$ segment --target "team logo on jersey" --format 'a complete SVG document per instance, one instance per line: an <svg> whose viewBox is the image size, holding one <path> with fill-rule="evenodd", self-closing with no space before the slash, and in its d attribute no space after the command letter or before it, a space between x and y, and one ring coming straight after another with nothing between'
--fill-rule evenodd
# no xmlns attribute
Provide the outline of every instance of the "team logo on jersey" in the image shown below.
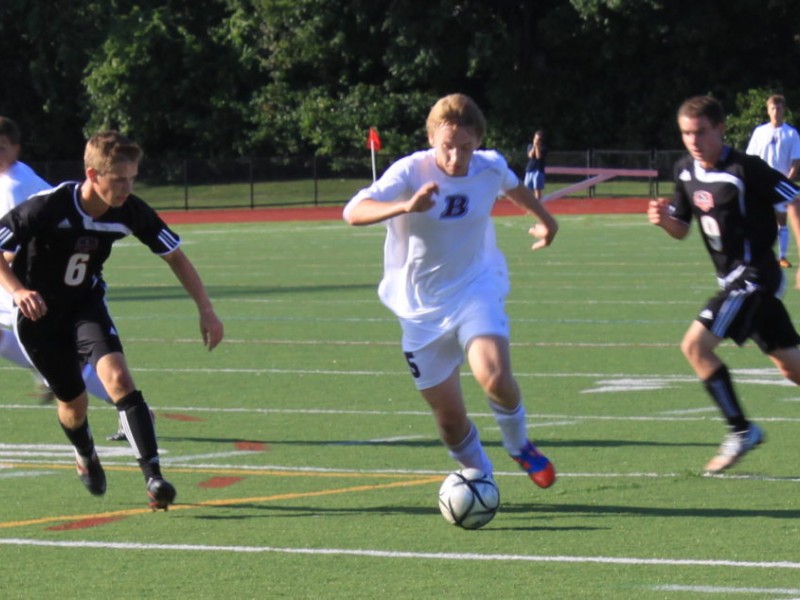
<svg viewBox="0 0 800 600"><path fill-rule="evenodd" d="M444 198L445 206L440 215L440 219L457 218L464 216L468 211L468 197L464 195L451 195Z"/></svg>
<svg viewBox="0 0 800 600"><path fill-rule="evenodd" d="M96 250L99 244L99 240L94 237L85 236L78 238L75 244L75 252L84 253L90 253Z"/></svg>
<svg viewBox="0 0 800 600"><path fill-rule="evenodd" d="M703 211L706 212L710 211L714 206L714 199L713 195L709 192L704 190L700 190L693 193L693 201L696 206Z"/></svg>

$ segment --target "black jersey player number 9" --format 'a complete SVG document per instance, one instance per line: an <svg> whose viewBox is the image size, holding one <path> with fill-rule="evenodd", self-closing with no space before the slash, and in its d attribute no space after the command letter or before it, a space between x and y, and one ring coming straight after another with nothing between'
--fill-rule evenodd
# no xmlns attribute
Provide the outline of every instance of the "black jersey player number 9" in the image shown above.
<svg viewBox="0 0 800 600"><path fill-rule="evenodd" d="M703 215L700 219L700 223L709 245L713 250L718 252L722 251L722 239L719 224L715 218L709 215Z"/></svg>

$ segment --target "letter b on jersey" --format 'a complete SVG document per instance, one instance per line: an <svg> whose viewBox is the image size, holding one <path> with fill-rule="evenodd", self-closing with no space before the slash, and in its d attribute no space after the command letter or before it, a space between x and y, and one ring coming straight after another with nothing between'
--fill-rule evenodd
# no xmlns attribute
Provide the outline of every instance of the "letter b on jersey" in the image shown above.
<svg viewBox="0 0 800 600"><path fill-rule="evenodd" d="M445 207L440 216L441 219L456 218L464 216L468 211L468 200L467 196L461 195L445 196Z"/></svg>

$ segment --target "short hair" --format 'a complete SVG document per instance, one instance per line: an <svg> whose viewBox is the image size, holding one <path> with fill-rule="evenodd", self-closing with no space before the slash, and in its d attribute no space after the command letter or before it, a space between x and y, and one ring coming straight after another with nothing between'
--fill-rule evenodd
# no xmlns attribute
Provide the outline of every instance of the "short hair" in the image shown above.
<svg viewBox="0 0 800 600"><path fill-rule="evenodd" d="M772 103L772 104L781 105L786 108L786 101L784 96L780 94L772 94L767 98L766 103L767 106Z"/></svg>
<svg viewBox="0 0 800 600"><path fill-rule="evenodd" d="M100 132L92 136L87 142L84 155L84 168L92 168L102 173L107 171L115 164L125 162L137 163L141 160L143 152L138 145L117 131L110 130Z"/></svg>
<svg viewBox="0 0 800 600"><path fill-rule="evenodd" d="M701 118L705 117L715 126L725 122L725 113L721 103L710 95L692 97L683 102L678 110L677 117Z"/></svg>
<svg viewBox="0 0 800 600"><path fill-rule="evenodd" d="M478 138L482 139L486 129L486 122L483 113L473 99L463 94L453 94L440 98L434 105L429 113L426 124L428 135L432 136L435 130L446 125L461 127L469 127L473 129Z"/></svg>
<svg viewBox="0 0 800 600"><path fill-rule="evenodd" d="M0 136L6 136L12 145L19 145L21 141L21 133L17 124L11 119L0 115Z"/></svg>

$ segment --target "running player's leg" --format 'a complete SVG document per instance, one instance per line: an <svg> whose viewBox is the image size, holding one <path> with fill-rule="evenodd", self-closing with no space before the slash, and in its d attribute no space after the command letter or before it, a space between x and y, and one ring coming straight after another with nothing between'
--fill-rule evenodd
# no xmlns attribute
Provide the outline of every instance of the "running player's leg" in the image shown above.
<svg viewBox="0 0 800 600"><path fill-rule="evenodd" d="M47 380L55 396L59 423L75 451L77 471L80 479L93 495L103 495L106 485L105 475L99 461L87 415L88 399L81 375L80 362L72 335L71 327L62 319L46 317L34 322L20 316L16 324L16 333L33 365Z"/></svg>
<svg viewBox="0 0 800 600"><path fill-rule="evenodd" d="M137 390L123 353L122 345L104 302L99 300L84 307L76 332L79 351L93 365L99 379L116 406L119 418L146 482L150 506L165 509L173 502L175 495L174 487L163 479L160 467L158 448L151 412L141 392Z"/></svg>
<svg viewBox="0 0 800 600"><path fill-rule="evenodd" d="M440 438L449 451L450 456L464 468L478 468L491 476L493 470L492 464L481 443L477 429L468 416L464 402L460 381L460 367L463 361L463 354L456 338L451 334L445 334L418 350L404 352L417 389L431 408Z"/></svg>
<svg viewBox="0 0 800 600"><path fill-rule="evenodd" d="M762 443L764 436L759 426L748 420L734 388L730 372L715 351L724 338L728 337L740 345L752 334L752 324L761 301L757 294L750 294L744 290L727 290L714 297L687 330L681 344L681 350L728 424L729 432L725 437L716 454L706 465L706 472L713 474L721 472L737 463L745 454Z"/></svg>
<svg viewBox="0 0 800 600"><path fill-rule="evenodd" d="M547 488L555 482L556 474L552 462L539 452L528 437L525 409L518 384L512 373L511 368L509 343L507 337L500 335L483 335L472 338L467 345L467 357L473 374L486 395L501 433L504 447L508 453L528 474L534 483L540 487Z"/></svg>

